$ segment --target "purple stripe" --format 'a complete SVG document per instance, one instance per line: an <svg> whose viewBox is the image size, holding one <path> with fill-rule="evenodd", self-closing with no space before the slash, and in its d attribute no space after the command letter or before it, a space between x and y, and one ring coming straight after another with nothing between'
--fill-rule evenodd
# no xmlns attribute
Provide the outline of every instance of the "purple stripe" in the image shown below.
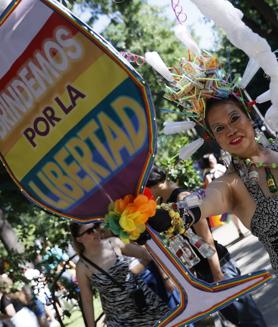
<svg viewBox="0 0 278 327"><path fill-rule="evenodd" d="M140 153L129 165L115 176L107 183L103 185L105 192L109 194L112 199L115 200L120 198L128 194L132 194L137 187L140 177L149 152L145 151ZM80 205L72 209L68 214L85 220L89 218L102 217L106 214L109 204L109 200L102 190L100 190L95 192Z"/></svg>

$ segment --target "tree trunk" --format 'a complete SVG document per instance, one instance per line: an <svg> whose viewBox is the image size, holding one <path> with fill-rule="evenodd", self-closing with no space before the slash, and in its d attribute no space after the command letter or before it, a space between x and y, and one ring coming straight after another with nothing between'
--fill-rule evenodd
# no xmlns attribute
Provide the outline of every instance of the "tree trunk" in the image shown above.
<svg viewBox="0 0 278 327"><path fill-rule="evenodd" d="M20 243L14 230L10 224L4 217L3 211L0 208L0 239L8 252L9 253L15 253L13 252L19 253L23 253L24 251L24 246Z"/></svg>

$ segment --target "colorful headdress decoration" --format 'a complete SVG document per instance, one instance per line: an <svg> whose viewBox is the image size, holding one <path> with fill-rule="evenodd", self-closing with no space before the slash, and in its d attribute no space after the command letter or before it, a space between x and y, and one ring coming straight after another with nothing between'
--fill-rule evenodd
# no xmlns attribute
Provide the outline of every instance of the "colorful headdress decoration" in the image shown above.
<svg viewBox="0 0 278 327"><path fill-rule="evenodd" d="M192 55L188 50L188 58L182 58L177 66L170 68L174 81L168 85L166 85L166 93L165 98L177 104L183 111L184 116L205 127L203 123L205 115L205 107L206 99L213 98L227 98L232 93L236 86L235 81L229 82L228 78L224 78L224 71L220 68L217 56L204 53L200 56Z"/></svg>
<svg viewBox="0 0 278 327"><path fill-rule="evenodd" d="M227 34L228 39L237 47L245 52L250 58L245 71L241 79L230 81L229 77L220 66L217 59L214 55L210 55L201 50L191 37L185 26L183 21L178 20L180 24L176 31L176 35L188 50L188 58L182 58L176 66L169 69L167 67L156 52L149 52L144 55L147 62L168 81L166 88L166 98L176 103L182 111L186 119L190 119L206 128L204 124L205 108L205 101L209 98L224 98L233 93L243 104L246 102L251 105L272 100L272 105L266 113L264 122L273 134L278 133L278 95L277 91L278 83L278 63L275 55L272 51L266 40L261 37L244 24L242 20L243 13L226 0L192 0L206 17L212 18L216 25L224 29ZM264 72L271 78L269 90L263 94L257 97L255 101L251 102L245 89L253 77L260 67L263 68ZM165 133L170 130L172 135L177 126L177 132L185 131L188 129L186 125L182 126L182 122L167 123L167 128L163 129ZM192 143L185 152L189 154L193 154ZM200 138L197 145L201 145L203 142ZM189 158L180 156L181 160ZM194 144L194 151L198 149Z"/></svg>

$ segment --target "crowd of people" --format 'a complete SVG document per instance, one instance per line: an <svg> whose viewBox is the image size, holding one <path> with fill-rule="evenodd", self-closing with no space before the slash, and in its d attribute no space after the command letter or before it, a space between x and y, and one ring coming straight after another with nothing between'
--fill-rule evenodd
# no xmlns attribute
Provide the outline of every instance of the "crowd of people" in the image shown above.
<svg viewBox="0 0 278 327"><path fill-rule="evenodd" d="M40 250L34 263L28 262L20 266L18 272L16 272L22 274L19 281L18 276L14 282L12 279L13 273L9 273L9 265L2 264L1 268L0 283L0 309L1 313L0 320L0 326L7 327L55 327L59 326L58 315L62 317L65 311L63 298L65 293L65 287L72 286L78 291L78 287L75 274L75 265L66 253L57 246L51 247L48 241L45 243L37 241Z"/></svg>

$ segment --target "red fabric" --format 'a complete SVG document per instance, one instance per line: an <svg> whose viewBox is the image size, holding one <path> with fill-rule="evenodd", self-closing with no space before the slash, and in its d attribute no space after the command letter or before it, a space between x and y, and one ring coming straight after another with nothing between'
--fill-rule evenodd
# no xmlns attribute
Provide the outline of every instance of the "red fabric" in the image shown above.
<svg viewBox="0 0 278 327"><path fill-rule="evenodd" d="M143 194L150 200L155 200L155 199L152 193L150 188L146 187L145 187L143 191Z"/></svg>

